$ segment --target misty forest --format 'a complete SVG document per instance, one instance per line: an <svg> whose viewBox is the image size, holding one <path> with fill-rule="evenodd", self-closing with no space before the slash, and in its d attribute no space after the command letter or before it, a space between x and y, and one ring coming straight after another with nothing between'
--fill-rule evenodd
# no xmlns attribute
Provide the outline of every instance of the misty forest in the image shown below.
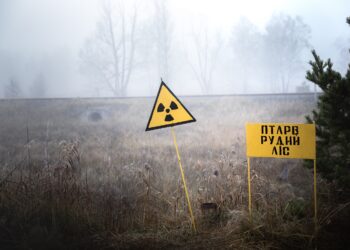
<svg viewBox="0 0 350 250"><path fill-rule="evenodd" d="M350 3L345 0L334 1L324 0L239 1L221 0L0 0L0 249L350 249ZM302 147L300 154L306 154L313 146L304 146L303 138L313 138L295 128L307 124L314 127L314 158L293 157L289 147L273 148L279 157L248 154L248 124L270 124L262 127L265 132L275 124L288 124L285 131L300 135L279 141L277 146L294 142L292 149ZM258 138L262 145L275 139L266 135Z"/></svg>

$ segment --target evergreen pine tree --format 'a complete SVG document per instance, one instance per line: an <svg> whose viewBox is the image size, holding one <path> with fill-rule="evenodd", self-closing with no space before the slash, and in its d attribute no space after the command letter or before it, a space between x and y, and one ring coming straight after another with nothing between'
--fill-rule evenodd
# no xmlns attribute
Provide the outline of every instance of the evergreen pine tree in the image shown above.
<svg viewBox="0 0 350 250"><path fill-rule="evenodd" d="M312 70L307 72L306 78L321 88L323 92L318 100L317 109L313 111L313 118L307 117L308 122L315 121L316 125L317 143L317 166L318 170L323 176L329 180L334 181L341 187L346 190L350 190L350 65L349 63L347 72L344 77L338 72L333 69L333 65L330 59L324 62L320 58L313 49L312 54L315 60L310 62ZM347 22L350 26L350 18L347 18Z"/></svg>

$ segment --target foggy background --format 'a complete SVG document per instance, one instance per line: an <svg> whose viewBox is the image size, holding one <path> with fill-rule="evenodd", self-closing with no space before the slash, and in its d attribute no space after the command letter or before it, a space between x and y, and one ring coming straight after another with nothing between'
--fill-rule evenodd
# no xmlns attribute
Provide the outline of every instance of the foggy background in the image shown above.
<svg viewBox="0 0 350 250"><path fill-rule="evenodd" d="M331 1L319 0L280 0L250 1L216 0L135 0L121 1L81 0L0 0L0 97L5 98L127 96L155 96L161 77L179 95L301 92L314 91L314 86L305 80L305 72L309 67L308 62L311 58L311 49L315 49L322 59L331 58L336 69L344 73L350 60L348 50L350 42L350 29L345 22L346 17L350 15L350 2L346 0Z"/></svg>

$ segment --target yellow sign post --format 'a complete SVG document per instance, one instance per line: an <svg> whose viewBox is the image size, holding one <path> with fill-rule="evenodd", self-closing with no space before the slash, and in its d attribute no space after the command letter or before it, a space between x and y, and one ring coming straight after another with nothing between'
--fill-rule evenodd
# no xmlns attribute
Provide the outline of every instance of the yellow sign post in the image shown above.
<svg viewBox="0 0 350 250"><path fill-rule="evenodd" d="M146 129L146 131L158 129L167 127L171 127L171 131L175 147L177 157L185 192L186 197L191 218L192 229L196 232L196 226L188 191L187 187L183 168L181 163L181 159L177 143L176 138L175 132L173 126L179 125L196 121L196 120L175 95L167 86L162 80L158 93Z"/></svg>
<svg viewBox="0 0 350 250"><path fill-rule="evenodd" d="M310 159L314 160L314 210L315 226L317 221L317 198L316 175L316 139L315 124L296 124L274 123L264 123L252 124L248 123L246 126L246 137L247 155L248 159L247 164L248 177L249 213L251 218L251 201L250 178L250 157L260 157L283 158L289 158Z"/></svg>

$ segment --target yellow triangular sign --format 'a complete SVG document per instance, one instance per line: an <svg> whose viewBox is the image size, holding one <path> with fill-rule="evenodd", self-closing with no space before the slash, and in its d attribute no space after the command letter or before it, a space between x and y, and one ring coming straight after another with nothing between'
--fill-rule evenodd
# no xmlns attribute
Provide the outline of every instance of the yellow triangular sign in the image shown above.
<svg viewBox="0 0 350 250"><path fill-rule="evenodd" d="M147 131L172 126L193 122L197 121L196 120L175 95L167 86L162 80L156 100L154 104L152 112L150 116L146 130Z"/></svg>

